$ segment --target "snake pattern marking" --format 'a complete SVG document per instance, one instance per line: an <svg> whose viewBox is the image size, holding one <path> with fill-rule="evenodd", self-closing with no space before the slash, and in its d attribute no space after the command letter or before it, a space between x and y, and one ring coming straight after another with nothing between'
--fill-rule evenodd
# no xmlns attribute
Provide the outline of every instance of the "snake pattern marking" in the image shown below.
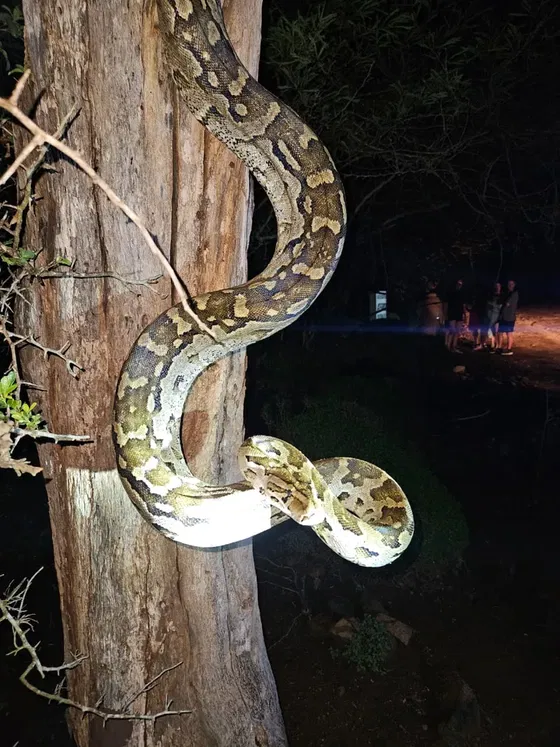
<svg viewBox="0 0 560 747"><path fill-rule="evenodd" d="M236 56L227 36L219 0L158 0L158 14L166 60L178 89L194 116L248 166L271 200L279 229L273 258L262 273L242 286L205 293L191 300L198 318L211 328L216 340L203 332L178 304L151 323L138 338L121 372L116 392L113 431L119 474L129 496L142 515L159 531L176 542L197 547L217 547L246 539L289 517L312 528L332 550L352 562L364 566L382 566L395 560L408 546L414 529L413 515L403 491L387 473L372 464L350 458L334 458L313 463L288 443L272 437L256 436L245 441L239 451L240 468L247 481L227 486L210 485L193 476L186 463L181 444L181 421L184 404L195 379L216 360L282 330L306 311L327 284L336 267L345 239L346 217L343 188L332 159L315 134L290 109L262 87L249 74Z"/></svg>

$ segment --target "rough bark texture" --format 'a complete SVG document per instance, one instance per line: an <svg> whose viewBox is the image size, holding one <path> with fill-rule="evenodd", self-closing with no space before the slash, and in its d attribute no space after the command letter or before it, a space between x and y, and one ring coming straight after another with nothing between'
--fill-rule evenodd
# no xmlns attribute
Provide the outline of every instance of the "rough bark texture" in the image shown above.
<svg viewBox="0 0 560 747"><path fill-rule="evenodd" d="M78 746L207 747L279 746L287 744L274 683L264 647L250 544L221 551L198 551L177 546L159 535L140 518L126 496L115 471L110 432L112 400L118 371L135 337L146 324L173 302L165 278L156 287L160 296L143 287L137 295L119 281L108 279L48 281L19 313L19 330L31 331L53 347L72 341L71 356L85 366L86 372L74 382L59 359L46 362L32 350L25 358L26 377L47 388L40 402L52 431L91 434L93 445L76 447L43 446L40 456L46 474L67 654L86 651L90 658L70 675L70 697L90 704L102 697L106 709L118 709L165 667L184 662L133 703L138 712L159 712L169 696L175 708L193 708L192 715L161 718L154 727L140 722L102 722L70 713L72 729ZM174 263L192 293L238 284L245 279L245 258L250 219L248 174L238 161L201 128L178 103L162 64L155 6L149 1L24 0L28 65L33 69L33 83L28 100L39 123L52 133L75 102L82 106L67 139L144 219ZM111 272L140 279L157 275L161 270L135 229L71 163L52 157L57 172L44 174L35 188L39 198L28 221L27 246L41 251L45 261L62 254L76 260L78 272ZM237 477L236 452L243 431L242 416L245 358L239 354L217 366L201 379L184 426L189 434L190 460L199 474L226 482ZM231 0L225 4L226 20L236 49L252 71L256 72L260 39L261 0Z"/></svg>

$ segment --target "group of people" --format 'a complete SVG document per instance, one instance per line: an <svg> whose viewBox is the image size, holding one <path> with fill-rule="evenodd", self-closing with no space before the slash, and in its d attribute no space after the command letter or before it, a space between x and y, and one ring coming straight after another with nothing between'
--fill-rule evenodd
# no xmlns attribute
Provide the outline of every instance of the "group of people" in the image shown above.
<svg viewBox="0 0 560 747"><path fill-rule="evenodd" d="M458 279L444 301L438 290L436 281L430 281L427 285L426 291L418 306L419 325L424 334L437 335L444 330L446 348L452 353L461 353L458 343L464 331L470 330L474 338L474 350L478 351L486 349L490 352L509 356L513 354L514 331L519 301L519 294L514 280L509 279L504 290L501 283L495 283L490 292L479 297L473 302L466 293L462 279Z"/></svg>

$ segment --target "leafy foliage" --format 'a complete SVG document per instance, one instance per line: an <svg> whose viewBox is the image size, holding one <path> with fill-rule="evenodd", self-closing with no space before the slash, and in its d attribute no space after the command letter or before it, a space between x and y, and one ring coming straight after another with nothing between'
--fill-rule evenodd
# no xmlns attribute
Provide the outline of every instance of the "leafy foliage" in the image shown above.
<svg viewBox="0 0 560 747"><path fill-rule="evenodd" d="M421 24L424 3L390 9L382 2L347 3L342 0L333 0L314 7L293 19L280 16L270 30L267 56L278 75L280 92L316 124L331 147L343 172L369 158L386 162L392 172L399 164L406 169L430 163L433 167L448 151L448 147L439 148L440 137L434 139L432 131L420 138L424 147L406 148L412 144L418 145L418 134L440 122L469 114L471 82L465 78L464 69L473 52L446 28L430 31L428 18ZM383 177L369 168L358 176Z"/></svg>
<svg viewBox="0 0 560 747"><path fill-rule="evenodd" d="M2 5L0 11L0 34L6 34L14 38L21 39L23 38L24 21L22 9L20 5L15 5L13 8L6 5Z"/></svg>
<svg viewBox="0 0 560 747"><path fill-rule="evenodd" d="M369 672L384 673L387 660L394 647L394 640L383 624L376 620L374 616L368 614L364 617L355 633L342 649L330 649L334 658L339 656L355 666L358 671L364 673Z"/></svg>
<svg viewBox="0 0 560 747"><path fill-rule="evenodd" d="M431 269L446 264L441 249L445 245L449 263L464 254L465 262L487 252L492 242L498 245L533 247L553 242L558 218L556 187L559 172L560 132L557 111L557 76L553 73L560 46L560 9L554 0L516 0L501 7L478 3L448 3L443 0L322 0L301 0L295 13L287 10L284 0L273 0L263 50L264 80L317 131L329 148L347 186L352 239L360 246L351 267L343 262L334 282L341 288L359 285L366 277L373 286L372 271L390 280L423 273L423 256ZM391 253L386 256L384 247L391 244Z"/></svg>
<svg viewBox="0 0 560 747"><path fill-rule="evenodd" d="M36 258L37 254L31 250L23 248L19 248L16 253L12 253L9 248L11 242L7 242L4 244L0 244L0 261L11 267L23 267Z"/></svg>
<svg viewBox="0 0 560 747"><path fill-rule="evenodd" d="M19 65L10 70L13 66L14 58L19 59L21 54L21 44L23 40L24 19L22 10L20 4L16 4L13 8L6 5L0 6L0 55L3 59L5 64L6 70L16 74L22 71Z"/></svg>
<svg viewBox="0 0 560 747"><path fill-rule="evenodd" d="M0 378L0 420L6 422L11 421L20 427L25 428L35 429L39 427L43 420L40 414L34 412L37 403L28 404L23 402L18 398L13 396L18 391L18 383L16 375L13 371L11 371Z"/></svg>

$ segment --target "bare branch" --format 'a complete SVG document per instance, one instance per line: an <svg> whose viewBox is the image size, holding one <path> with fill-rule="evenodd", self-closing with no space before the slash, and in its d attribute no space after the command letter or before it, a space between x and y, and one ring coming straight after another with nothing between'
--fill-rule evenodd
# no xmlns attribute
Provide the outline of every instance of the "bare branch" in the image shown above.
<svg viewBox="0 0 560 747"><path fill-rule="evenodd" d="M55 443L66 442L84 443L93 441L92 437L84 435L64 434L60 434L52 433L45 429L28 429L15 426L10 429L10 433L17 437L16 444L22 439L20 438L27 436L35 440L39 440L44 439L54 441Z"/></svg>
<svg viewBox="0 0 560 747"><path fill-rule="evenodd" d="M382 189L398 175L396 173L390 175L384 180L376 184L376 186L371 190L363 197L355 208L352 214L353 220L360 211L374 195Z"/></svg>
<svg viewBox="0 0 560 747"><path fill-rule="evenodd" d="M141 695L146 693L151 690L164 675L182 665L182 661L177 663L166 668L150 680L135 694L128 699L123 706L123 710L128 709Z"/></svg>
<svg viewBox="0 0 560 747"><path fill-rule="evenodd" d="M34 136L31 140L18 155L9 167L5 171L1 178L0 185L5 184L16 172L23 164L29 155L39 146L43 145L44 141L43 136L39 134Z"/></svg>
<svg viewBox="0 0 560 747"><path fill-rule="evenodd" d="M76 273L67 272L43 271L39 270L36 276L41 279L72 279L76 280L81 279L109 278L117 280L128 286L142 286L159 295L158 291L150 287L163 277L161 273L145 280L136 280L127 278L116 273L110 272Z"/></svg>
<svg viewBox="0 0 560 747"><path fill-rule="evenodd" d="M14 636L14 641L16 648L10 653L17 653L21 650L26 650L32 660L32 666L44 677L43 667L37 654L35 647L30 644L24 632L24 628L32 629L32 624L31 619L25 614L23 606L24 601L31 584L35 577L42 571L41 567L30 579L26 579L18 584L14 589L10 590L6 599L0 599L0 622L6 620L11 625ZM17 642L19 638L19 646Z"/></svg>
<svg viewBox="0 0 560 747"><path fill-rule="evenodd" d="M93 706L82 704L60 695L61 685L56 688L55 692L49 692L38 687L29 681L29 676L35 669L43 679L46 673L64 673L78 666L88 657L83 655L76 657L71 661L58 666L45 666L38 655L38 645L32 645L27 636L27 632L32 629L33 621L24 609L25 598L33 580L42 569L38 570L29 580L24 580L14 588L6 592L6 596L0 599L0 622L7 621L12 628L15 648L11 653L15 654L25 651L32 660L18 679L29 690L39 696L77 710L84 715L93 715L99 717L104 722L116 720L136 720L154 723L161 717L183 715L192 713L192 709L170 710L172 701L166 699L165 709L152 714L141 714L128 711L134 701L155 687L165 675L182 665L182 661L163 670L144 685L142 689L127 699L120 712L108 712L100 709L103 697Z"/></svg>
<svg viewBox="0 0 560 747"><path fill-rule="evenodd" d="M31 70L27 68L18 80L11 95L9 100L11 104L15 106L17 105L22 92L31 74Z"/></svg>
<svg viewBox="0 0 560 747"><path fill-rule="evenodd" d="M65 355L66 351L70 348L71 344L68 340L64 345L57 349L47 347L42 345L39 341L35 339L33 335L24 336L7 330L7 336L13 340L17 340L16 345L30 345L41 350L46 358L50 355L60 358L65 362L67 370L74 378L78 377L80 371L86 370L79 364ZM2 333L6 335L5 328Z"/></svg>
<svg viewBox="0 0 560 747"><path fill-rule="evenodd" d="M300 612L293 620L287 631L278 639L276 641L269 645L268 649L270 650L278 645L289 636L292 631L301 617L306 613Z"/></svg>

